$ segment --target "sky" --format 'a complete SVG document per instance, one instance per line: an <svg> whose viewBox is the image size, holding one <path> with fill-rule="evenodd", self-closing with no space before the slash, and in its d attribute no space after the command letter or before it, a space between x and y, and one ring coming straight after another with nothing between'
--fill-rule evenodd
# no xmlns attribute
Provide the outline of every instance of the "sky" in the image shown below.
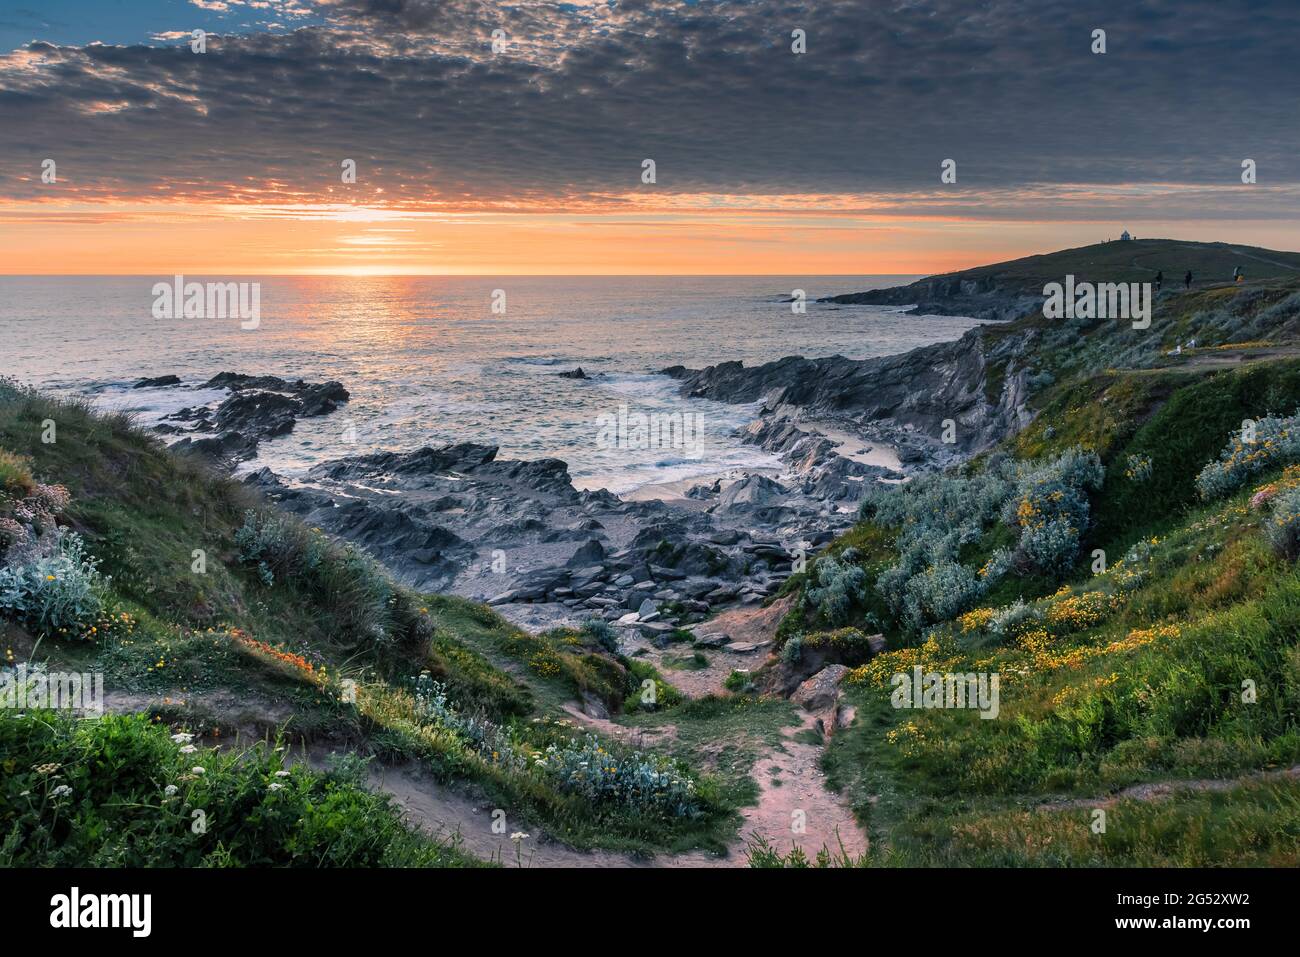
<svg viewBox="0 0 1300 957"><path fill-rule="evenodd" d="M1299 5L1292 0L1130 0L1124 4L1050 0L917 3L904 0L573 0L39 0L7 0L0 8L0 272L15 274L925 274L1136 234L1300 249ZM1242 183L1244 160L1254 160L1255 183ZM950 159L956 182L941 177Z"/></svg>

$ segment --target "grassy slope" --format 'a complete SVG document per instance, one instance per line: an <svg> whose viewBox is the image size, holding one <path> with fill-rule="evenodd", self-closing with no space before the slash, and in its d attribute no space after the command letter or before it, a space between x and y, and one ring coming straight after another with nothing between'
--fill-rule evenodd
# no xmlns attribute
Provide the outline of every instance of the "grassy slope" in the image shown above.
<svg viewBox="0 0 1300 957"><path fill-rule="evenodd" d="M1001 283L1041 288L1045 282L1060 281L1065 274L1073 274L1080 280L1128 282L1149 281L1157 271L1163 271L1166 286L1181 285L1184 273L1190 269L1198 282L1230 280L1235 266L1240 266L1251 279L1300 277L1300 253L1271 250L1238 244L1187 242L1163 239L1142 239L1133 241L1114 241L1042 254L943 275L971 279L994 278Z"/></svg>
<svg viewBox="0 0 1300 957"><path fill-rule="evenodd" d="M236 536L248 508L259 505L246 489L166 450L123 418L91 414L80 406L16 391L0 384L0 448L31 458L27 467L37 480L66 485L72 502L60 520L82 534L110 580L106 612L86 641L65 634L41 637L0 616L0 649L12 663L32 656L57 670L103 670L110 708L146 711L151 720L140 726L117 718L69 729L50 717L51 733L24 746L24 766L54 763L83 768L94 762L92 741L124 734L152 763L137 776L159 786L175 773L175 757L156 753L170 728L198 732L202 744L285 733L298 744L339 746L390 761L421 760L438 778L468 787L520 818L569 843L645 852L686 847L720 848L736 830L735 800L746 796L731 780L698 777L699 816L678 818L592 800L556 788L550 780L492 760L463 736L422 718L409 691L411 678L424 670L445 683L456 709L513 729L530 750L569 740L575 732L559 708L585 692L617 708L641 679L578 633L524 634L485 607L443 596L420 596L396 586L369 562L291 521L291 557L322 555L310 573L276 566L269 586L252 563L241 561ZM293 780L301 818L327 790L340 793L373 816L383 802L360 793L354 773L328 778L295 769ZM383 832L393 851L349 858L352 863L450 863L465 856L409 835ZM25 834L25 847L7 849L14 861L34 852L36 819L0 815L0 833ZM121 813L113 827L145 831L155 826L156 807ZM85 810L116 804L111 780L85 791ZM219 840L206 848L212 863L253 863ZM308 862L316 845L298 849L275 864ZM203 759L228 778L236 772L216 754ZM40 442L43 422L57 422L57 442ZM196 548L207 553L204 573L191 570ZM345 679L357 682L356 703L344 701ZM13 777L6 788L29 791L32 781ZM160 845L158 864L177 848ZM98 849L77 848L97 859Z"/></svg>
<svg viewBox="0 0 1300 957"><path fill-rule="evenodd" d="M1300 406L1300 362L1284 347L1225 369L1212 358L1252 353L1232 348L1158 359L1153 368L1111 368L1105 354L1115 327L1100 323L1035 356L1059 376L1034 397L1038 419L1000 451L1031 459L1079 444L1098 451L1107 467L1106 483L1093 500L1094 523L1082 550L1105 549L1110 568L1094 577L1083 560L1065 582L1010 577L981 604L993 609L1023 595L1045 618L1031 633L1003 640L981 625L985 612L938 627L926 644L889 631L891 652L856 673L848 695L859 707L859 721L833 740L824 761L833 786L844 788L873 837L873 861L888 864L1244 864L1300 864L1300 780L1280 772L1300 762L1300 575L1269 549L1259 526L1265 513L1248 507L1252 492L1270 481L1300 482L1295 471L1262 473L1234 498L1209 504L1199 503L1192 480L1243 420ZM1197 292L1163 299L1150 336L1174 342L1192 324L1225 317L1224 340L1262 314L1269 342L1294 346L1296 283L1265 283L1243 290ZM1002 678L1000 719L984 721L971 711L895 710L889 703L889 676L919 663L929 670L999 672ZM891 532L867 521L831 547L857 546L874 576L892 557ZM1150 782L1213 780L1152 795L1123 791ZM1130 455L1151 459L1152 478L1138 483L1123 475ZM787 634L826 626L798 611L782 627ZM972 549L987 554L1006 532L999 525ZM1108 811L1107 831L1097 835L1090 827L1096 807ZM1146 556L1127 567L1116 561L1137 542ZM1242 681L1250 679L1259 691L1256 703L1242 701ZM882 610L871 592L857 613Z"/></svg>

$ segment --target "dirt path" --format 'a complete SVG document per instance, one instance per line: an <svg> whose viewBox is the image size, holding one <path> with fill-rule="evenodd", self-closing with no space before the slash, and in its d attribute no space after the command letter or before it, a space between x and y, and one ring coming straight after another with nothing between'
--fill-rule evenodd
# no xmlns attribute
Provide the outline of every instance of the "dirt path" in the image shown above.
<svg viewBox="0 0 1300 957"><path fill-rule="evenodd" d="M847 805L827 788L819 764L821 746L797 738L815 722L814 715L800 712L801 725L783 729L781 746L759 757L750 771L760 789L756 805L740 809L743 822L723 857L700 851L642 857L611 851L579 851L547 838L541 830L525 821L506 818L494 828L494 808L461 789L441 784L415 763L390 766L370 764L370 786L391 796L411 824L438 839L452 840L471 855L511 867L745 867L747 842L756 834L783 855L799 845L811 856L824 846L856 856L865 852L868 842ZM699 633L726 633L733 643L758 646L750 651L707 650L710 667L696 671L667 671L664 676L690 698L724 692L721 684L733 668L757 668L764 662L788 602L782 601L766 608L748 607L726 613L697 629ZM672 724L640 729L584 714L575 702L563 709L575 722L633 746L650 749L676 735ZM247 726L247 738L261 739L267 728L283 724L290 714L270 701L240 701L240 726ZM165 695L120 695L106 702L110 711L140 711L162 700L182 703ZM314 746L294 756L321 770L327 766L332 749ZM219 694L186 696L189 704L231 710L234 703ZM511 837L518 832L529 835L516 842Z"/></svg>
<svg viewBox="0 0 1300 957"><path fill-rule="evenodd" d="M780 854L787 854L798 845L811 857L824 846L837 856L842 851L856 859L868 850L868 839L841 798L827 789L824 775L819 768L822 746L795 739L796 735L813 728L816 716L800 711L801 727L783 729L783 750L773 752L756 763L752 772L761 788L757 805L741 810L745 823L741 830L743 835L758 834Z"/></svg>
<svg viewBox="0 0 1300 957"><path fill-rule="evenodd" d="M1043 811L1053 811L1075 809L1108 808L1123 800L1154 801L1182 791L1211 792L1224 792L1243 785L1286 779L1300 779L1300 764L1290 768L1263 772L1256 772L1233 778L1191 779L1144 783L1129 786L1109 795L1088 799L1076 799L1046 802L1038 805L1033 809Z"/></svg>
<svg viewBox="0 0 1300 957"><path fill-rule="evenodd" d="M756 833L783 855L799 845L811 856L823 847L857 856L867 851L868 839L841 798L828 790L819 763L822 748L800 735L814 724L815 716L800 711L801 725L784 729L782 745L759 758L751 772L760 790L756 804L739 810L743 821L723 858L702 852L656 855L650 859L609 851L580 851L546 839L538 829L523 822L507 822L504 833L492 833L492 808L436 781L415 766L374 768L371 785L391 795L412 824L437 837L457 839L463 849L481 858L501 862L506 866L580 868L631 867L746 867L746 844ZM665 671L665 677L690 698L722 692L722 682L734 667L758 667L764 660L789 602L782 601L765 608L750 607L733 610L697 628L697 634L724 633L735 643L760 646L755 650L740 653L709 648L710 667L696 671ZM564 709L575 722L630 744L651 748L676 734L671 724L649 729L631 728L584 714L575 703ZM520 831L529 834L516 845L510 835ZM663 657L659 649L646 649L652 658Z"/></svg>

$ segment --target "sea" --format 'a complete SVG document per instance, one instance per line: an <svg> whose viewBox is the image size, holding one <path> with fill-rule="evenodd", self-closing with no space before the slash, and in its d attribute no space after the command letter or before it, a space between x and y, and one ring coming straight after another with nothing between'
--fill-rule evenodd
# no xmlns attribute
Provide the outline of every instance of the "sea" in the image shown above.
<svg viewBox="0 0 1300 957"><path fill-rule="evenodd" d="M102 408L129 411L148 426L185 407L215 403L227 394L201 385L221 370L319 382L337 378L351 393L351 401L334 415L300 419L291 434L263 441L257 458L240 471L267 467L292 479L322 461L363 453L470 441L498 445L502 459L562 458L578 488L605 488L616 493L738 469L777 467L774 457L740 441L735 432L753 418L756 408L687 398L661 370L674 364L697 368L738 359L748 366L789 356L864 358L896 353L959 336L978 322L968 318L905 315L902 307L818 304L815 298L911 282L911 276L510 277L186 276L185 281L259 282L257 328L236 318L156 318L154 284L174 281L170 276L0 277L0 374L55 393L83 396ZM700 439L683 448L608 442L601 431L620 415L694 416ZM137 380L171 374L182 379L181 387L133 388ZM794 312L790 300L796 289L806 293L806 311ZM559 376L580 367L589 379Z"/></svg>

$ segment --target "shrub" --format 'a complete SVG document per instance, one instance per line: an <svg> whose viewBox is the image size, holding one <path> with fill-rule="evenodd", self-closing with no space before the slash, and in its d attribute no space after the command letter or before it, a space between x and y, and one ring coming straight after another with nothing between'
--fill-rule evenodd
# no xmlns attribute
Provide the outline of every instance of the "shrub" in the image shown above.
<svg viewBox="0 0 1300 957"><path fill-rule="evenodd" d="M1196 477L1196 488L1204 500L1212 500L1229 494L1242 486L1252 476L1268 468L1300 462L1300 412L1287 417L1267 416L1254 423L1254 441L1247 441L1246 428L1235 430L1217 460L1206 465Z"/></svg>
<svg viewBox="0 0 1300 957"><path fill-rule="evenodd" d="M745 670L732 670L722 684L724 689L739 694L746 694L752 692L755 688L750 671Z"/></svg>
<svg viewBox="0 0 1300 957"><path fill-rule="evenodd" d="M43 542L53 542L48 554L31 556L0 568L0 611L17 620L38 634L68 637L86 637L85 632L99 617L104 607L102 596L106 581L97 570L97 561L87 554L83 541L75 532L64 531L44 538Z"/></svg>
<svg viewBox="0 0 1300 957"><path fill-rule="evenodd" d="M800 634L796 634L788 639L781 648L780 655L781 662L791 665L796 664L801 660L804 637Z"/></svg>
<svg viewBox="0 0 1300 957"><path fill-rule="evenodd" d="M31 459L17 455L0 447L0 492L17 497L26 497L36 487L31 472Z"/></svg>
<svg viewBox="0 0 1300 957"><path fill-rule="evenodd" d="M1022 556L1036 568L1050 574L1063 574L1072 566L1077 556L1080 538L1089 526L1090 508L1087 492L1101 489L1105 474L1098 455L1076 447L1066 450L1057 459L1031 466L1021 477L1014 498L1004 508L1004 517L1020 529L1018 548Z"/></svg>
<svg viewBox="0 0 1300 957"><path fill-rule="evenodd" d="M695 794L696 782L671 759L604 743L594 735L573 737L538 747L516 728L500 725L484 717L461 714L448 699L445 687L423 674L413 682L418 714L461 737L466 744L494 765L503 766L521 774L541 777L558 790L580 795L592 803L613 803L635 810L660 813L672 817L697 817L702 811Z"/></svg>
<svg viewBox="0 0 1300 957"><path fill-rule="evenodd" d="M917 632L929 624L946 621L970 606L1017 566L1028 566L1052 575L1066 572L1075 562L1081 536L1089 526L1089 492L1100 489L1105 473L1097 454L1075 447L1055 458L1021 463L1002 456L991 456L982 472L972 475L927 475L905 485L870 490L862 512L878 523L897 528L897 563L878 574L874 587L897 621L907 630ZM1000 519L1019 532L1015 549L996 547L976 572L962 563L961 556L966 547L980 543L990 527Z"/></svg>
<svg viewBox="0 0 1300 957"><path fill-rule="evenodd" d="M648 662L631 659L628 663L628 685L630 690L623 702L622 709L624 713L651 712L661 711L676 706L684 699L676 687L665 681L653 665ZM646 681L653 682L654 693L651 701L645 701Z"/></svg>
<svg viewBox="0 0 1300 957"><path fill-rule="evenodd" d="M1265 526L1267 537L1275 552L1281 557L1293 562L1300 556L1300 486L1278 494L1273 501L1272 510Z"/></svg>
<svg viewBox="0 0 1300 957"><path fill-rule="evenodd" d="M1030 626L1041 620L1041 613L1034 605L1026 604L1021 598L994 613L988 623L989 630L1002 637L1017 637Z"/></svg>
<svg viewBox="0 0 1300 957"><path fill-rule="evenodd" d="M858 557L854 549L848 548L838 557L828 555L818 559L813 565L812 581L807 590L807 597L820 615L831 624L836 625L845 623L855 607L865 598L866 570L852 562Z"/></svg>
<svg viewBox="0 0 1300 957"><path fill-rule="evenodd" d="M392 866L447 866L471 863L467 857L407 829L388 798L365 790L363 764L357 759L322 775L301 764L286 769L283 749L260 745L246 751L195 750L184 734L169 738L167 729L141 715L78 719L62 712L0 710L0 750L10 766L0 780L0 867ZM194 831L193 809L204 809L206 829Z"/></svg>
<svg viewBox="0 0 1300 957"><path fill-rule="evenodd" d="M1125 477L1136 483L1143 483L1150 479L1152 474L1152 460L1150 456L1133 454L1129 454L1126 459Z"/></svg>
<svg viewBox="0 0 1300 957"><path fill-rule="evenodd" d="M589 618L582 624L582 633L589 639L612 654L618 654L619 650L616 630L605 620L598 618Z"/></svg>
<svg viewBox="0 0 1300 957"><path fill-rule="evenodd" d="M907 622L918 631L928 623L948 621L965 609L982 594L983 584L975 571L954 561L940 561L909 579L905 589L904 609Z"/></svg>
<svg viewBox="0 0 1300 957"><path fill-rule="evenodd" d="M340 637L356 642L383 645L394 641L427 639L432 629L418 608L420 601L416 594L396 585L380 565L354 545L335 543L318 530L310 529L291 517L249 509L234 537L240 563L253 566L260 580L269 588L278 582L308 595L320 609L333 617Z"/></svg>

